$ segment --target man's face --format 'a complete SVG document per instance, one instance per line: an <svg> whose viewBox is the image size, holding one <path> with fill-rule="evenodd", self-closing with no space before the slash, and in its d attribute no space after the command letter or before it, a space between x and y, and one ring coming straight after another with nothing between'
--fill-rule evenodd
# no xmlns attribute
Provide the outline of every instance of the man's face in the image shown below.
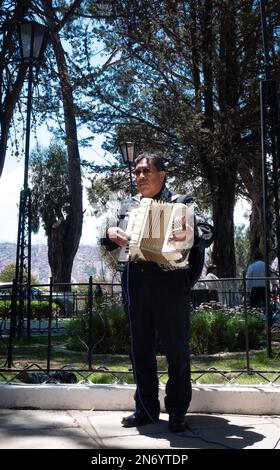
<svg viewBox="0 0 280 470"><path fill-rule="evenodd" d="M152 197L159 193L162 187L165 176L165 171L158 171L152 162L144 158L137 165L134 172L138 191L145 197Z"/></svg>

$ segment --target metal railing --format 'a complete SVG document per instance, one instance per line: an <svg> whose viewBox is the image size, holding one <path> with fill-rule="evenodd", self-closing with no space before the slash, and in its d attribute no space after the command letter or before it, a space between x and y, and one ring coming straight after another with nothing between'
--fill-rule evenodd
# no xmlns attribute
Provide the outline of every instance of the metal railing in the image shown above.
<svg viewBox="0 0 280 470"><path fill-rule="evenodd" d="M26 290L31 296L31 302L24 302L25 312L18 312L13 286L0 287L0 381L6 383L15 383L19 382L32 383L67 382L80 383L91 382L98 375L106 376L106 381L117 383L133 382L131 367L127 365L129 348L120 352L125 355L119 359L126 360L126 367L122 369L112 366L112 358L118 359L118 352L111 352L109 356L104 353L100 362L100 353L96 354L96 346L106 340L105 325L106 310L116 305L120 306L122 301L121 287L119 283L94 283L91 276L88 283L56 285L52 283L42 285L32 285ZM256 309L251 308L246 286L246 278L237 279L201 280L191 292L191 315L195 318L203 312L226 312L230 321L236 314L241 315L244 326L244 351L238 353L244 360L244 367L236 368L199 367L196 354L191 354L192 379L195 384L209 376L221 383L232 384L247 376L249 384L253 376L270 384L279 384L280 371L276 364L272 369L265 367L263 369L252 367L249 322L252 315L257 317L265 332L268 324L263 304ZM271 287L270 314L272 320L269 324L275 348L275 355L279 357L280 333L280 298L278 278L270 278ZM69 334L75 337L81 348L81 352L70 351L65 344L69 339ZM159 367L159 378L163 382L168 374L166 368ZM69 325L77 320L77 331L69 333ZM101 338L96 339L94 335L97 324L98 317ZM82 322L86 332L84 336L78 332ZM102 295L96 295L98 284L102 291ZM215 356L206 355L209 360L215 362ZM63 356L63 362L58 357L60 352ZM263 337L264 347L268 335ZM65 363L66 355L70 359ZM26 310L29 304L30 310Z"/></svg>

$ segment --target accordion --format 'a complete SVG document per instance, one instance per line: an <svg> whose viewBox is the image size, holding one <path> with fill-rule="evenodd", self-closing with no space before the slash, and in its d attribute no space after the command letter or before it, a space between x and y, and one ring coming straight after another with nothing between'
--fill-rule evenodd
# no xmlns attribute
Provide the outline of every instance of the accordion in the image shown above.
<svg viewBox="0 0 280 470"><path fill-rule="evenodd" d="M171 269L178 268L184 268L188 266L189 253L194 241L194 213L193 204L169 203L157 201L150 198L143 198L137 208L131 210L125 232L129 238L129 242L127 246L121 249L119 255L119 263L124 263L130 261L151 261ZM173 235L182 230L182 225L184 228L184 239L174 241Z"/></svg>

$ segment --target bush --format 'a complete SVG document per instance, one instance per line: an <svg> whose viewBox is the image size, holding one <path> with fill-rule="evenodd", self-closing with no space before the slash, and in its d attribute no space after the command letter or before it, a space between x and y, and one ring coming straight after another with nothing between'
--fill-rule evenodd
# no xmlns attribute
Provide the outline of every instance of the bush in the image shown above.
<svg viewBox="0 0 280 470"><path fill-rule="evenodd" d="M191 326L190 351L195 354L211 354L223 351L245 351L245 323L244 314L234 310L225 310L214 306L204 305L202 309L198 309L191 313ZM93 352L102 353L110 353L127 354L130 350L129 331L127 318L122 306L117 304L109 307L105 306L94 313L92 320ZM86 350L89 342L89 317L87 315L70 320L67 326L67 348L75 350ZM257 315L250 314L248 318L249 340L249 348L258 349L262 344L264 325ZM159 343L157 353L164 354Z"/></svg>
<svg viewBox="0 0 280 470"><path fill-rule="evenodd" d="M226 310L211 306L204 306L191 313L191 328L190 349L193 354L211 354L223 351L240 351L245 350L246 345L245 336L245 318L243 313L232 310ZM248 327L249 347L255 349L261 348L262 343L264 326L262 321L255 315L248 315Z"/></svg>
<svg viewBox="0 0 280 470"><path fill-rule="evenodd" d="M6 318L10 316L10 312L11 302L10 300L0 300L0 317L2 318Z"/></svg>
<svg viewBox="0 0 280 470"><path fill-rule="evenodd" d="M49 318L49 303L48 301L44 301L32 300L30 304L31 306L31 319ZM3 318L10 318L11 312L11 302L12 301L9 300L5 301L0 301L0 317ZM56 312L58 309L58 307L56 303L52 303L52 313Z"/></svg>
<svg viewBox="0 0 280 470"><path fill-rule="evenodd" d="M48 318L49 316L49 302L47 301L41 301L33 300L35 301L31 301L31 318L33 319ZM53 302L52 307L52 313L58 307Z"/></svg>
<svg viewBox="0 0 280 470"><path fill-rule="evenodd" d="M107 305L95 312L92 318L92 327L93 349L94 352L103 353L116 353L120 354L129 352L130 348L128 325L126 315L121 305L113 305L109 307ZM67 342L67 346L69 349L80 350L87 349L89 342L89 316L88 315L70 320L66 328L68 337Z"/></svg>

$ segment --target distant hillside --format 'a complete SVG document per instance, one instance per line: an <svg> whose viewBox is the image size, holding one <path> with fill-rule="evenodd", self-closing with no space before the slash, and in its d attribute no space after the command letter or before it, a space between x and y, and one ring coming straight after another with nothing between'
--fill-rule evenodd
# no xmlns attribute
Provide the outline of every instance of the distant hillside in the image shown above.
<svg viewBox="0 0 280 470"><path fill-rule="evenodd" d="M72 282L88 282L89 277L90 275L94 276L98 275L102 276L103 273L102 260L97 246L80 245L74 261L72 273ZM47 254L47 246L42 244L43 245L36 245L32 246L32 252L31 256L32 262L32 275L37 279L39 283L49 283L50 271ZM15 265L16 257L16 243L0 243L0 272L6 265L14 263Z"/></svg>

